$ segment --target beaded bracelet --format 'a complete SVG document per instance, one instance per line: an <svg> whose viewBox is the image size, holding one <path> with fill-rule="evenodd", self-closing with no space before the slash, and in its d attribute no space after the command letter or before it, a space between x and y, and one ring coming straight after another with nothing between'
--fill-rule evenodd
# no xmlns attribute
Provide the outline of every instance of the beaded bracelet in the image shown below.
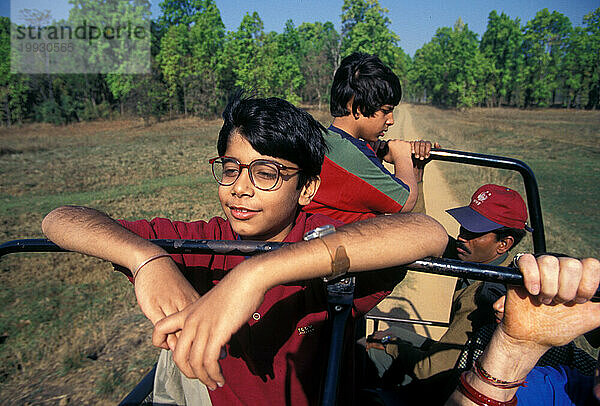
<svg viewBox="0 0 600 406"><path fill-rule="evenodd" d="M465 377L468 371L466 371L461 374L460 379L460 383L458 389L461 393L471 401L476 404L480 406L517 406L517 399L515 395L511 400L505 402L492 399L481 393L474 388L467 382Z"/></svg>
<svg viewBox="0 0 600 406"><path fill-rule="evenodd" d="M490 374L481 366L480 359L477 359L473 364L473 369L475 373L480 379L489 384L495 387L505 389L511 389L523 386L525 387L527 383L525 379L514 381L507 381L501 380L495 377Z"/></svg>

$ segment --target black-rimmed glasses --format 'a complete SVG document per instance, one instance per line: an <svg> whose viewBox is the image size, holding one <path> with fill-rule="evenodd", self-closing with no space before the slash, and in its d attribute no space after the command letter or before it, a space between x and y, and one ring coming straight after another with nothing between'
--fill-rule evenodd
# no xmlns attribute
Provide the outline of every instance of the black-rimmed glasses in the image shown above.
<svg viewBox="0 0 600 406"><path fill-rule="evenodd" d="M229 186L234 184L239 177L242 169L247 167L250 180L254 186L261 190L267 191L276 188L280 179L282 170L292 170L299 171L299 168L289 167L274 161L263 159L254 160L248 164L241 164L237 159L229 157L223 156L210 159L209 162L212 166L212 172L215 179L221 186Z"/></svg>

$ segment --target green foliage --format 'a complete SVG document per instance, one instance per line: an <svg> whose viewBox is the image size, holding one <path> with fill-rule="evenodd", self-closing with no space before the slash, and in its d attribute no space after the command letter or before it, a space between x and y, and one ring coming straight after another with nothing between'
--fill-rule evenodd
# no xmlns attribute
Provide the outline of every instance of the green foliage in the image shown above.
<svg viewBox="0 0 600 406"><path fill-rule="evenodd" d="M490 93L486 97L487 105L494 106L498 106L505 103L510 104L516 84L516 76L518 67L522 64L522 58L519 51L521 47L522 39L521 29L519 19L511 20L507 15L503 13L499 16L494 9L489 15L487 28L481 40L480 46L480 50L485 57L494 65L486 84L490 87Z"/></svg>
<svg viewBox="0 0 600 406"><path fill-rule="evenodd" d="M181 111L185 114L192 113L196 115L205 116L215 115L222 105L224 93L220 85L220 74L224 67L220 63L223 50L225 33L219 10L212 0L205 0L194 15L183 18L170 18L171 22L161 40L160 50L157 56L157 61L160 67L169 97L169 110ZM196 7L201 3L196 2Z"/></svg>
<svg viewBox="0 0 600 406"><path fill-rule="evenodd" d="M164 115L167 109L168 91L159 79L158 74L154 73L146 75L138 75L136 85L128 95L127 103L131 109L137 113L143 119L145 124L149 126L151 117L159 120Z"/></svg>
<svg viewBox="0 0 600 406"><path fill-rule="evenodd" d="M488 92L487 87L481 86L492 73L492 64L480 52L476 34L468 29L468 26L459 19L453 29L446 27L438 29L432 41L416 52L411 72L411 79L417 83L416 89L421 90L426 100L438 105L446 105L456 107L470 107L480 103Z"/></svg>
<svg viewBox="0 0 600 406"><path fill-rule="evenodd" d="M340 45L340 36L336 31L332 23L328 22L324 23L316 22L314 23L303 23L298 27L298 31L300 50L299 54L300 68L303 75L304 85L301 89L302 100L312 104L316 103L320 110L321 104L327 102L331 85L331 80L339 59Z"/></svg>
<svg viewBox="0 0 600 406"><path fill-rule="evenodd" d="M263 22L255 11L252 15L246 13L237 31L228 33L223 57L225 64L225 73L228 80L233 86L257 90L261 95L280 97L295 103L300 100L299 89L304 83L304 79L300 69L300 62L299 57L301 50L299 34L292 22L288 19L283 34L278 34L274 32L264 33L263 28Z"/></svg>
<svg viewBox="0 0 600 406"><path fill-rule="evenodd" d="M568 17L556 11L550 12L546 8L537 13L535 18L527 23L523 30L523 41L521 50L524 60L523 68L518 78L519 86L524 93L521 104L525 107L533 105L538 106L546 106L554 104L556 100L560 70L560 63L566 52L567 39L573 29Z"/></svg>
<svg viewBox="0 0 600 406"><path fill-rule="evenodd" d="M24 118L29 87L26 75L10 73L11 56L10 43L10 20L6 17L0 17L0 120L8 126L15 122L22 122Z"/></svg>
<svg viewBox="0 0 600 406"><path fill-rule="evenodd" d="M454 27L443 27L411 58L398 46L399 38L391 29L387 10L376 0L344 0L341 10L342 30L338 33L331 22L301 23L297 28L291 20L286 21L281 33L264 31L263 22L257 12L246 14L237 30L227 33L215 0L163 0L160 4L162 15L150 24L151 38L150 73L143 76L130 73L126 65L109 74L61 75L42 74L32 75L10 73L10 20L0 17L0 121L7 126L29 120L61 124L77 121L114 117L115 113L141 115L147 123L150 117L189 115L212 118L220 114L230 93L237 87L257 90L260 95L282 97L294 103L316 104L319 108L328 102L332 77L342 57L356 51L377 54L402 80L404 101L416 101L461 108L476 106L496 107L503 105L522 107L549 106L600 109L600 7L583 17L583 26L573 29L568 18L558 12L544 9L523 26L519 20L494 10L489 13L487 29L480 40L460 19ZM110 25L123 15L132 21L148 21L148 0L92 3L81 0L71 0L70 23L83 19L94 21L101 19ZM118 44L113 47L94 50L88 55L74 53L73 59L86 57L85 63L98 63L103 60L124 58L149 61L136 49L129 51ZM28 10L26 18L34 25L49 23L50 15L46 11ZM144 84L150 90L144 94Z"/></svg>
<svg viewBox="0 0 600 406"><path fill-rule="evenodd" d="M583 22L585 26L585 30L588 35L586 40L587 45L585 55L582 63L586 64L587 71L583 74L589 78L588 93L588 102L586 106L588 108L600 109L600 7L592 12L584 16Z"/></svg>
<svg viewBox="0 0 600 406"><path fill-rule="evenodd" d="M161 8L162 14L159 19L159 23L164 26L169 27L173 25L182 25L189 26L196 21L198 15L203 13L208 8L214 6L213 0L164 0L158 5Z"/></svg>
<svg viewBox="0 0 600 406"><path fill-rule="evenodd" d="M354 52L363 52L378 55L382 61L393 69L397 67L397 45L399 38L396 33L390 30L391 20L386 16L388 10L380 6L377 0L344 0L341 17L342 21L342 37L341 52L342 56L346 56Z"/></svg>

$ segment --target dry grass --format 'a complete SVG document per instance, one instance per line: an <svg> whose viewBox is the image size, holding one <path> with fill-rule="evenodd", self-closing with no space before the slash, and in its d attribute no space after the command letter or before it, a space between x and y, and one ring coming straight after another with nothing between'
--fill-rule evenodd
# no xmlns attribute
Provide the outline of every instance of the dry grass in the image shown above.
<svg viewBox="0 0 600 406"><path fill-rule="evenodd" d="M221 123L186 119L145 127L137 121L99 122L62 126L37 125L0 130L0 187L3 192L0 201L0 241L41 237L40 224L45 213L61 204L82 204L95 207L122 218L150 218L158 215L185 220L208 218L220 213L214 181L209 177L208 158L215 155L216 136ZM138 309L131 286L122 275L112 271L109 264L76 254L18 254L3 258L0 264L0 396L3 404L55 404L66 399L73 404L114 404L133 388L155 362L156 352L149 340L151 326Z"/></svg>
<svg viewBox="0 0 600 406"><path fill-rule="evenodd" d="M463 112L416 105L409 108L415 127L427 138L440 141L444 148L462 150L511 157L524 161L532 168L538 181L548 250L580 256L598 256L600 239L595 227L600 220L597 203L600 198L600 190L597 186L600 175L600 111L561 110L473 109ZM468 201L472 192L483 183L497 183L512 187L524 194L520 175L509 171L444 163L443 168L447 179L461 201ZM522 248L530 249L531 245L525 244Z"/></svg>

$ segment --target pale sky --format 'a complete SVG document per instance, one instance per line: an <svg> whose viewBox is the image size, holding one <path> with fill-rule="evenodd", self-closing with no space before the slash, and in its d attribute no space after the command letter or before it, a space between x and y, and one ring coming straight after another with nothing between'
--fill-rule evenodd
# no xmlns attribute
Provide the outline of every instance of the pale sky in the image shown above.
<svg viewBox="0 0 600 406"><path fill-rule="evenodd" d="M520 18L522 25L533 18L538 11L544 8L558 11L566 15L574 26L580 26L584 15L600 7L600 0L484 0L423 0L419 1L389 0L379 0L379 4L389 10L388 16L391 21L391 28L400 38L400 46L412 57L415 51L431 40L437 28L447 26L452 27L459 17L480 37L485 31L487 24L487 17L490 11L504 12L512 18ZM227 30L233 31L237 29L244 15L257 10L264 24L265 31L282 32L286 20L292 19L296 27L303 22L331 21L339 32L341 25L340 17L343 0L215 0ZM0 0L0 15L7 16L19 9L26 8L49 9L55 19L66 18L70 7L67 0ZM160 14L159 1L153 1L151 8L154 19Z"/></svg>

